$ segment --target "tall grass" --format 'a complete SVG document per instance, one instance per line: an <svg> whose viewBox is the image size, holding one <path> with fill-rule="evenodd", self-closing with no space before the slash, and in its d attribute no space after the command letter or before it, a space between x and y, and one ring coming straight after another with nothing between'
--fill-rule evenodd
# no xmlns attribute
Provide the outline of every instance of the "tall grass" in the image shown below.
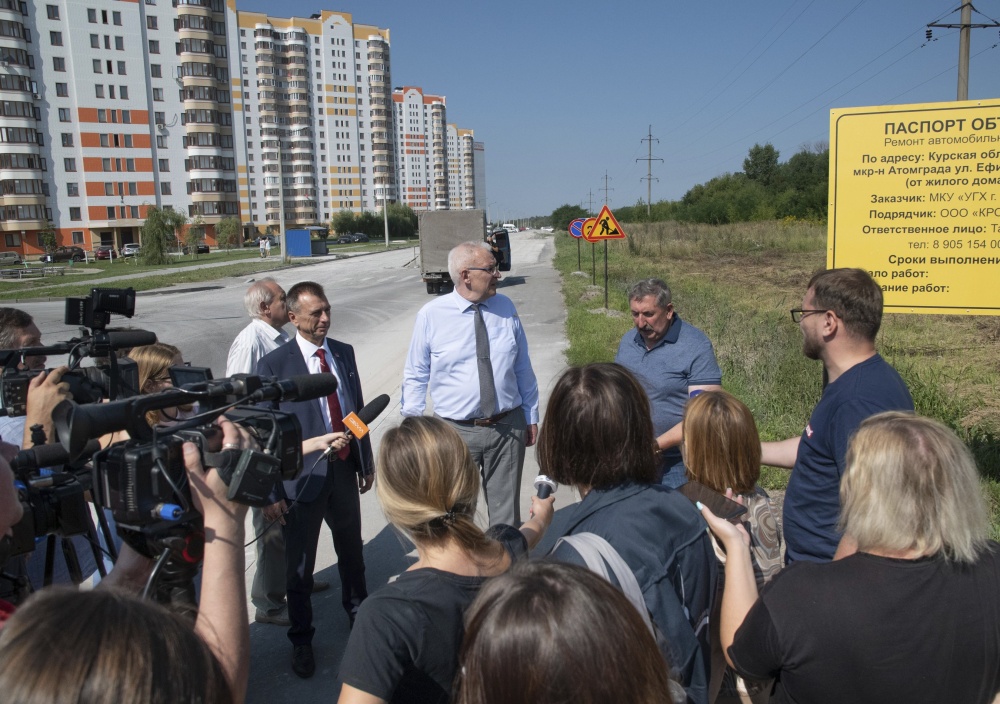
<svg viewBox="0 0 1000 704"><path fill-rule="evenodd" d="M589 245L584 244L584 275L572 273L577 267L576 243L565 233L557 234L556 267L561 271L568 314L569 364L613 360L621 336L632 326L625 294L630 283L654 275L668 281L679 316L703 330L713 342L723 374L723 385L752 408L762 439L773 440L800 435L821 393L822 366L802 356L800 331L787 311L799 305L811 274L825 266L826 230L823 224L791 220L715 226L666 222L622 225L629 238L608 243L609 311L603 310L603 245L597 245L597 287L591 284ZM897 368L909 387L918 413L941 420L959 434L972 450L983 475L984 492L991 505L994 538L1000 538L1000 401L998 397L1000 328L996 321L975 317L886 314L877 344L882 355ZM769 488L783 488L788 472L770 469L761 476Z"/></svg>

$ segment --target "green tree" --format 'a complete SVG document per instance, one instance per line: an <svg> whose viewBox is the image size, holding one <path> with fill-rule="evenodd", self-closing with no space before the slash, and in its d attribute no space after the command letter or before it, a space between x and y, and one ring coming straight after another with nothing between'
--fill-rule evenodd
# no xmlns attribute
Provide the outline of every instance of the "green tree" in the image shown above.
<svg viewBox="0 0 1000 704"><path fill-rule="evenodd" d="M388 217L390 237L396 239L408 239L416 236L418 224L418 219L416 214L408 205L397 203L391 203L388 207Z"/></svg>
<svg viewBox="0 0 1000 704"><path fill-rule="evenodd" d="M175 230L187 223L187 218L183 213L166 208L162 209L148 205L146 219L141 228L141 252L140 257L145 265L160 265L168 263L167 254L168 249L176 240Z"/></svg>
<svg viewBox="0 0 1000 704"><path fill-rule="evenodd" d="M242 224L238 218L234 216L229 216L222 219L216 226L216 238L220 245L224 246L227 251L232 247L238 245L241 239Z"/></svg>
<svg viewBox="0 0 1000 704"><path fill-rule="evenodd" d="M550 222L551 226L558 230L568 231L569 225L575 219L588 217L588 212L579 206L566 204L554 210L550 217Z"/></svg>
<svg viewBox="0 0 1000 704"><path fill-rule="evenodd" d="M197 246L204 239L205 233L205 229L203 217L199 214L194 218L184 234L184 242L190 253L195 259L198 257Z"/></svg>
<svg viewBox="0 0 1000 704"><path fill-rule="evenodd" d="M330 226L332 231L339 235L344 235L352 233L356 228L355 215L352 211L344 209L335 214L331 221Z"/></svg>
<svg viewBox="0 0 1000 704"><path fill-rule="evenodd" d="M770 187L775 183L778 174L779 152L768 142L762 146L756 143L749 151L748 156L743 163L744 172L749 179L757 182L766 187Z"/></svg>
<svg viewBox="0 0 1000 704"><path fill-rule="evenodd" d="M50 219L46 223L45 227L38 232L38 241L40 246L47 252L52 251L57 245L57 235L54 224Z"/></svg>

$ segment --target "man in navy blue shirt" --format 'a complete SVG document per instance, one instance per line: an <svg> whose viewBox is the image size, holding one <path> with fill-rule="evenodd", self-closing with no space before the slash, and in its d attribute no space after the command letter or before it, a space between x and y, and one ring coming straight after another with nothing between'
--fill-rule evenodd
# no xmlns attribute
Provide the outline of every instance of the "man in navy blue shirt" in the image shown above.
<svg viewBox="0 0 1000 704"><path fill-rule="evenodd" d="M897 372L875 351L875 339L881 324L883 301L881 287L862 269L835 269L817 273L809 283L801 308L790 311L803 332L803 352L806 357L822 361L826 378L825 389L801 436L778 442L762 442L762 463L792 469L783 507L787 562L802 560L821 562L832 560L843 537L836 528L840 510L839 490L849 438L865 418L889 410L913 411L914 406L906 385Z"/></svg>
<svg viewBox="0 0 1000 704"><path fill-rule="evenodd" d="M638 379L649 397L657 444L661 454L662 484L675 488L687 482L680 451L683 413L688 398L701 390L721 390L721 372L710 341L703 332L681 319L674 308L670 290L664 281L655 278L639 281L629 289L629 301L635 327L623 336L614 361L630 370Z"/></svg>

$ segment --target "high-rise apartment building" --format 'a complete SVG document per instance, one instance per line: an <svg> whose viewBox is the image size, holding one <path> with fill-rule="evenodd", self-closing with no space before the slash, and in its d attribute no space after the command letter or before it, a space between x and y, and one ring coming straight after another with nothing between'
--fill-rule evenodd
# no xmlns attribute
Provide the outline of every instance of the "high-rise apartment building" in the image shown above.
<svg viewBox="0 0 1000 704"><path fill-rule="evenodd" d="M453 124L448 124L447 129L447 170L449 194L449 209L470 209L475 207L474 162L473 142L474 135L472 130L459 128Z"/></svg>
<svg viewBox="0 0 1000 704"><path fill-rule="evenodd" d="M0 175L3 182L0 226L6 247L27 254L40 253L39 231L52 221L60 244L77 244L88 250L102 243L116 246L135 241L149 205L172 207L205 224L208 232L225 215L238 215L226 21L231 9L223 0L146 0L140 3L109 0L59 0L31 3L0 0L0 102L11 107L0 120L0 163L10 169Z"/></svg>
<svg viewBox="0 0 1000 704"><path fill-rule="evenodd" d="M389 30L355 23L348 13L324 11L309 18L279 18L252 12L238 12L239 51L233 53L235 115L241 126L237 139L240 162L240 198L247 222L259 227L279 223L283 211L286 226L327 223L338 210L381 209L383 200L396 201L395 152L391 128Z"/></svg>
<svg viewBox="0 0 1000 704"><path fill-rule="evenodd" d="M418 87L402 87L394 90L392 96L395 114L400 189L402 202L415 210L444 210L449 208L448 167L446 140L446 101L444 97L426 94Z"/></svg>

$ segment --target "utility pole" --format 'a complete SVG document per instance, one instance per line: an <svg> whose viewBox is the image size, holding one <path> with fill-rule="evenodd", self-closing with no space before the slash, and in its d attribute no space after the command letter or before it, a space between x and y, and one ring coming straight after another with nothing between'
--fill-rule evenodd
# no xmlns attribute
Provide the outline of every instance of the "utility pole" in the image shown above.
<svg viewBox="0 0 1000 704"><path fill-rule="evenodd" d="M588 200L589 204L588 211L588 216L592 215L594 211L593 206L593 193L592 189L588 191Z"/></svg>
<svg viewBox="0 0 1000 704"><path fill-rule="evenodd" d="M1000 27L1000 23L994 21L977 23L972 23L972 12L973 8L971 0L962 0L960 19L960 24L936 22L929 23L927 27L926 36L929 41L932 37L932 27L960 29L957 100L962 101L968 100L968 87L971 35L971 29L992 28Z"/></svg>
<svg viewBox="0 0 1000 704"><path fill-rule="evenodd" d="M603 189L605 193L604 201L605 205L609 205L609 191L613 191L613 188L609 188L608 184L609 180L611 180L606 171L604 178L604 187Z"/></svg>
<svg viewBox="0 0 1000 704"><path fill-rule="evenodd" d="M663 162L663 158L652 158L652 143L654 140L659 144L659 140L652 137L650 124L649 128L648 137L641 140L643 142L649 142L648 149L648 154L647 158L636 158L637 162L643 160L647 161L647 176L642 179L647 181L647 219L651 220L651 183L654 179L651 175L651 164L653 160ZM659 181L658 177L656 180Z"/></svg>

